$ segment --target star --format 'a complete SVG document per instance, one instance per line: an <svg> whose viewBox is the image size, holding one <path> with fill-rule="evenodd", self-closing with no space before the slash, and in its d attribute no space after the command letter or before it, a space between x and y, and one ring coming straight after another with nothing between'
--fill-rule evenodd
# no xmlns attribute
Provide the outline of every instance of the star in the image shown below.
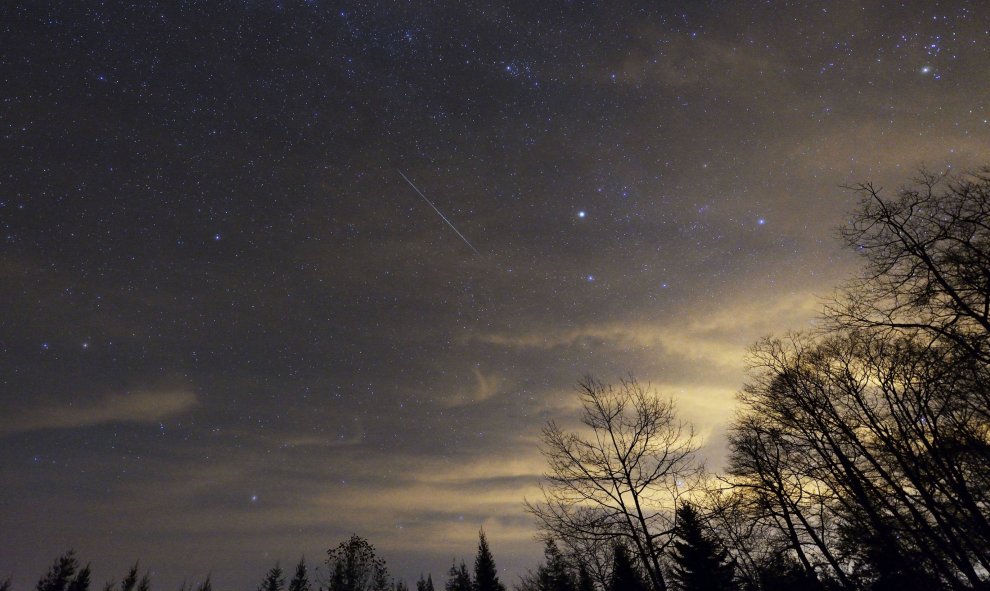
<svg viewBox="0 0 990 591"><path fill-rule="evenodd" d="M577 212L577 217L582 219L586 217L586 211L582 210L581 210Z"/></svg>

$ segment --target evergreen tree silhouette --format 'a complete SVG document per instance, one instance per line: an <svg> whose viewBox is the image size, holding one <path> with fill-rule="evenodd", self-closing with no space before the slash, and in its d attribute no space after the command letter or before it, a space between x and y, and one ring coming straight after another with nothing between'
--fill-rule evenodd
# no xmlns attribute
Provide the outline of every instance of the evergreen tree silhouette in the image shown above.
<svg viewBox="0 0 990 591"><path fill-rule="evenodd" d="M305 563L304 558L301 558L297 566L293 577L289 584L288 591L311 591L311 587L308 578L307 569Z"/></svg>
<svg viewBox="0 0 990 591"><path fill-rule="evenodd" d="M120 591L150 591L150 578L147 572L138 580L139 562L135 562L121 582L120 587ZM103 591L116 591L116 582L112 579L103 586ZM186 591L184 582L182 591Z"/></svg>
<svg viewBox="0 0 990 591"><path fill-rule="evenodd" d="M615 545L613 561L613 567L607 591L649 591L642 574L640 570L633 562L625 545L620 543Z"/></svg>
<svg viewBox="0 0 990 591"><path fill-rule="evenodd" d="M284 588L285 580L283 572L278 562L276 564L273 568L269 570L258 591L282 591Z"/></svg>
<svg viewBox="0 0 990 591"><path fill-rule="evenodd" d="M12 583L10 577L9 577L1 582L0 583L0 591L11 591L11 587Z"/></svg>
<svg viewBox="0 0 990 591"><path fill-rule="evenodd" d="M479 542L478 551L475 561L475 568L474 591L506 591L505 587L500 581L498 577L495 562L491 553L483 530L479 532Z"/></svg>
<svg viewBox="0 0 990 591"><path fill-rule="evenodd" d="M120 585L120 591L134 591L137 585L137 570L136 565L131 567L131 568L125 576Z"/></svg>
<svg viewBox="0 0 990 591"><path fill-rule="evenodd" d="M448 574L449 577L445 586L445 591L473 591L473 583L469 572L465 562L462 560L460 565L452 564L451 568Z"/></svg>
<svg viewBox="0 0 990 591"><path fill-rule="evenodd" d="M78 567L78 563L73 550L70 550L65 553L56 559L46 575L37 582L36 591L66 591Z"/></svg>
<svg viewBox="0 0 990 591"><path fill-rule="evenodd" d="M802 565L792 558L785 555L775 558L766 564L762 565L759 570L759 590L764 591L789 591L799 589L803 591L812 591L819 590L824 588L820 581L805 570Z"/></svg>
<svg viewBox="0 0 990 591"><path fill-rule="evenodd" d="M212 591L211 577L208 575L204 581L196 588L196 591Z"/></svg>
<svg viewBox="0 0 990 591"><path fill-rule="evenodd" d="M586 565L582 562L578 567L577 580L577 587L578 591L596 591L594 581L592 576Z"/></svg>
<svg viewBox="0 0 990 591"><path fill-rule="evenodd" d="M394 591L410 591L407 583L404 580L400 579L395 582Z"/></svg>
<svg viewBox="0 0 990 591"><path fill-rule="evenodd" d="M726 591L738 589L734 581L734 566L727 556L728 552L714 540L704 534L700 513L690 504L684 504L675 511L677 520L674 530L673 550L671 556L673 562L671 570L673 580L682 591Z"/></svg>
<svg viewBox="0 0 990 591"><path fill-rule="evenodd" d="M421 574L419 579L416 584L416 591L435 591L431 574L425 580Z"/></svg>
<svg viewBox="0 0 990 591"><path fill-rule="evenodd" d="M546 564L541 566L538 572L538 579L539 591L577 591L577 581L565 558L553 540L547 540L544 551Z"/></svg>
<svg viewBox="0 0 990 591"><path fill-rule="evenodd" d="M85 567L78 571L75 576L68 585L67 590L70 591L89 591L91 569L89 563Z"/></svg>

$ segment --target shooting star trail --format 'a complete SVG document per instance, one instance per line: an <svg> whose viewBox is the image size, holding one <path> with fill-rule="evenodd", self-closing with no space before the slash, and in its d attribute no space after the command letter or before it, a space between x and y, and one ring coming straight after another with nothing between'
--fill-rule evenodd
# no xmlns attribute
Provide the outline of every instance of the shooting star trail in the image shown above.
<svg viewBox="0 0 990 591"><path fill-rule="evenodd" d="M480 252L471 244L463 234L461 234L448 218L426 197L401 170L397 170L398 174L413 188L420 197L428 203L431 207L462 240L466 244L467 244L476 255L480 256Z"/></svg>

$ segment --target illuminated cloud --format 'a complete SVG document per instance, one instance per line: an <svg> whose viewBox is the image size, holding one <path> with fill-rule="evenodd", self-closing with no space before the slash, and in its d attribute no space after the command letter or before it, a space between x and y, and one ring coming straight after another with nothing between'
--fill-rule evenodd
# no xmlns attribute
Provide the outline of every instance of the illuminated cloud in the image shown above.
<svg viewBox="0 0 990 591"><path fill-rule="evenodd" d="M124 394L109 395L91 402L78 403L68 402L38 406L27 410L5 422L0 432L6 435L48 429L78 429L113 423L155 423L184 413L197 405L197 398L193 392L180 390L164 391L147 391Z"/></svg>
<svg viewBox="0 0 990 591"><path fill-rule="evenodd" d="M694 361L739 367L745 354L745 348L750 342L790 321L790 326L797 328L806 323L820 311L820 302L811 292L779 296L756 305L744 297L733 305L720 306L707 310L701 310L680 319L666 322L622 320L599 323L593 322L582 326L560 330L522 331L508 334L494 333L478 336L479 340L502 347L524 349L550 349L576 346L584 342L600 342L619 349L655 348L664 353L682 356Z"/></svg>
<svg viewBox="0 0 990 591"><path fill-rule="evenodd" d="M471 370L475 380L475 387L472 389L460 389L453 395L444 400L445 404L451 406L461 406L465 405L476 404L490 399L498 393L501 383L499 377L494 374L487 374L483 372L477 367L472 367Z"/></svg>

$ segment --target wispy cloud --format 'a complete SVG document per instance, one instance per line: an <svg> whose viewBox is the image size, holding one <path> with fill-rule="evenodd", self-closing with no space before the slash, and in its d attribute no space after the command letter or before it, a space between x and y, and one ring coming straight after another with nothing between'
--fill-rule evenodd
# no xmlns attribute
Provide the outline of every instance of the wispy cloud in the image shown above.
<svg viewBox="0 0 990 591"><path fill-rule="evenodd" d="M619 320L602 323L593 323L565 330L522 331L515 333L496 333L479 336L480 341L508 348L531 349L548 349L577 346L588 341L600 341L621 349L659 348L698 361L741 367L746 345L753 340L782 326L799 326L815 315L820 305L819 300L811 293L795 293L769 301L741 300L735 304L698 314L680 322L656 323Z"/></svg>
<svg viewBox="0 0 990 591"><path fill-rule="evenodd" d="M154 423L182 413L197 405L197 400L194 393L182 390L170 390L166 391L146 391L127 394L109 395L91 402L81 404L63 403L36 406L10 418L0 429L0 434L5 435L47 429L70 429L83 428L112 423Z"/></svg>
<svg viewBox="0 0 990 591"><path fill-rule="evenodd" d="M486 374L476 367L471 369L476 382L474 389L468 388L459 390L454 394L446 398L443 402L444 406L455 407L480 403L489 399L498 394L502 385L498 376L494 374Z"/></svg>

